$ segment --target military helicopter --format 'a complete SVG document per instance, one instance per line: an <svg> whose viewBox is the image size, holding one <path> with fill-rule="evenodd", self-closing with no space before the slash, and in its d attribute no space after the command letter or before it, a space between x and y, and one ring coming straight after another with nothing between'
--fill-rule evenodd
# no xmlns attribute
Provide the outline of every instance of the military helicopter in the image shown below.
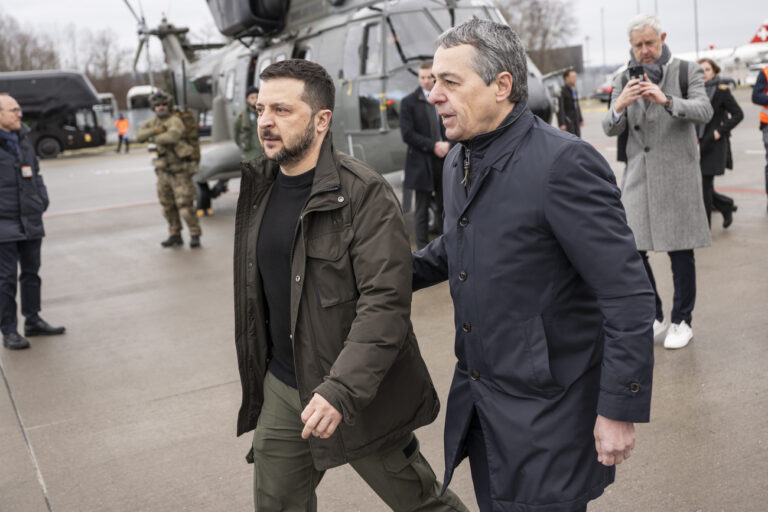
<svg viewBox="0 0 768 512"><path fill-rule="evenodd" d="M204 148L199 171L194 179L198 187L198 209L210 206L211 192L208 181L239 177L240 151L231 139L234 119L245 107L245 90L252 85L259 85L259 73L273 62L289 58L303 58L322 64L336 80L336 104L332 133L337 148L365 161L381 174L402 171L407 150L399 130L400 101L417 87L417 69L419 62L433 58L435 39L445 30L474 17L504 22L500 12L489 2L481 0L206 0L220 33L232 39L229 44L196 59L200 46L189 45L185 38L187 29L175 27L164 20L156 29L149 30L138 16L140 37L157 36L162 43L178 103L197 110L211 109L213 114L212 143ZM549 123L554 107L552 98L537 67L528 59L529 105L533 112Z"/></svg>

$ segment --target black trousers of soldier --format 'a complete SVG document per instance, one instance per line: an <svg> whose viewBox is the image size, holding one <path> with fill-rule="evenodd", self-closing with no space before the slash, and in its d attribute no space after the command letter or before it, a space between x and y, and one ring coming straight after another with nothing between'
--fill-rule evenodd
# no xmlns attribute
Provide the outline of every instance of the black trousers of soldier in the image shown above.
<svg viewBox="0 0 768 512"><path fill-rule="evenodd" d="M41 282L39 275L41 247L42 239L0 243L0 326L3 334L17 332L17 306L16 302L17 280L20 286L21 310L23 316L29 320L36 320L40 310Z"/></svg>

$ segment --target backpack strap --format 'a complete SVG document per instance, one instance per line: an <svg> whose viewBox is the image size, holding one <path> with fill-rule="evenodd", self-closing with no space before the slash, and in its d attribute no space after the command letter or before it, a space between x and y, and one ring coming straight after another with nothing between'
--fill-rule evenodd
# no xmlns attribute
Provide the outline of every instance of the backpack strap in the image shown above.
<svg viewBox="0 0 768 512"><path fill-rule="evenodd" d="M679 84L683 99L688 99L688 68L689 62L685 60L680 60L679 73Z"/></svg>

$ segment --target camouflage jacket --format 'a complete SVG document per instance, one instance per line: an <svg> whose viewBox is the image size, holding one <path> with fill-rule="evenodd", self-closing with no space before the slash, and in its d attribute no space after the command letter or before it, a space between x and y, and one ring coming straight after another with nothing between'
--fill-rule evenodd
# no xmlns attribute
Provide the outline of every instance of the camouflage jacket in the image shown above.
<svg viewBox="0 0 768 512"><path fill-rule="evenodd" d="M136 134L136 139L140 142L150 140L156 144L157 157L153 159L152 163L155 168L171 171L178 171L188 168L192 162L191 157L193 150L192 146L184 140L185 126L178 116L172 114L164 119L156 117L144 122Z"/></svg>
<svg viewBox="0 0 768 512"><path fill-rule="evenodd" d="M248 108L242 111L235 120L234 127L234 140L243 153L242 160L247 161L255 160L264 153L258 138L258 125L257 127L258 116L252 122Z"/></svg>

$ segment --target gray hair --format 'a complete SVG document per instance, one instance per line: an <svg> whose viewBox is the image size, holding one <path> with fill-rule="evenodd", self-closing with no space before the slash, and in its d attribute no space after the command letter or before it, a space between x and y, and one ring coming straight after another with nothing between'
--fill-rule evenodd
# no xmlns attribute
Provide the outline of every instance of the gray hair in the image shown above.
<svg viewBox="0 0 768 512"><path fill-rule="evenodd" d="M655 30L659 36L663 33L660 20L656 16L649 14L639 14L631 18L628 29L628 34L630 38L633 31L641 31L644 27L648 26Z"/></svg>
<svg viewBox="0 0 768 512"><path fill-rule="evenodd" d="M513 79L512 90L508 100L513 103L527 101L528 97L527 79L528 75L526 54L523 45L515 32L508 25L475 18L462 24L447 30L438 37L435 45L449 48L465 44L472 46L475 50L471 65L474 70L488 86L494 81L500 73L506 71L510 73Z"/></svg>

